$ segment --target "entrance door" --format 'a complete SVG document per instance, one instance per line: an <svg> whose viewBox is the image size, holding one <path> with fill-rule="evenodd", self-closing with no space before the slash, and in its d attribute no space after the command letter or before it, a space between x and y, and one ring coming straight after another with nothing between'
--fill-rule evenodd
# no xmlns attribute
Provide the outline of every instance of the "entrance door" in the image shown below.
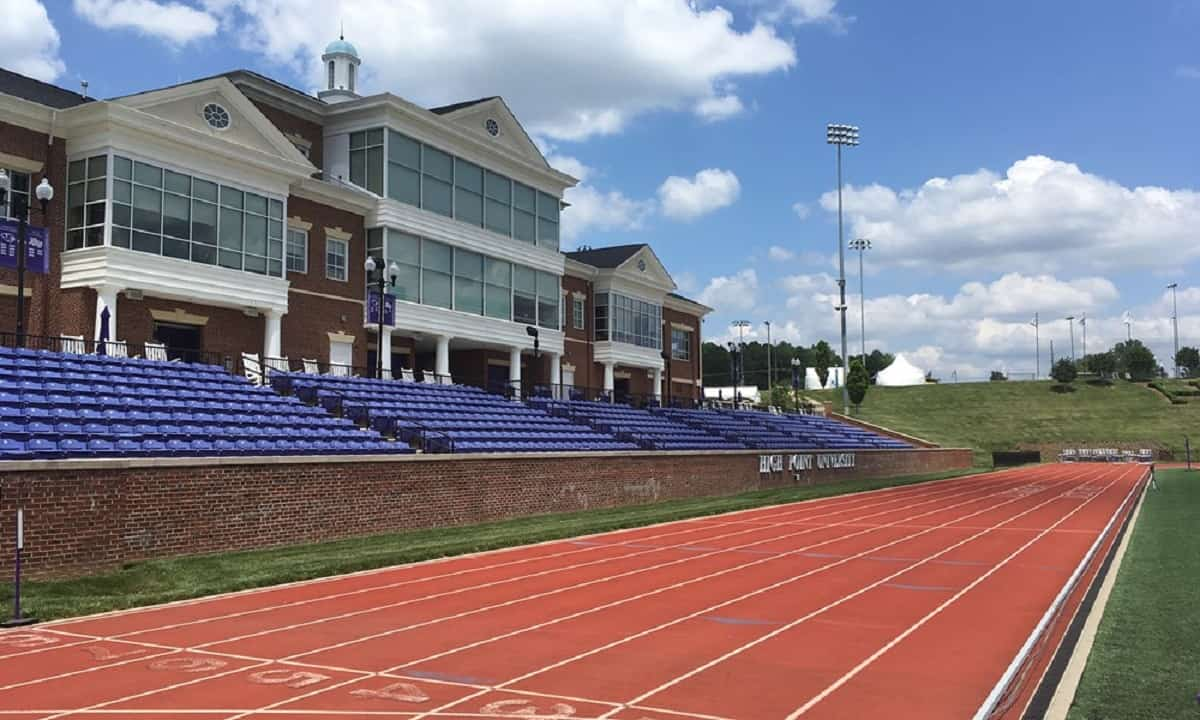
<svg viewBox="0 0 1200 720"><path fill-rule="evenodd" d="M616 378L614 381L614 399L620 402L625 402L630 394L630 378Z"/></svg>
<svg viewBox="0 0 1200 720"><path fill-rule="evenodd" d="M202 326L163 322L154 322L154 341L166 345L169 359L179 359L189 362L200 362L203 345L202 338Z"/></svg>
<svg viewBox="0 0 1200 720"><path fill-rule="evenodd" d="M509 385L509 367L505 366L489 364L487 370L486 388L489 392L499 394L504 394Z"/></svg>
<svg viewBox="0 0 1200 720"><path fill-rule="evenodd" d="M349 342L330 341L330 366L329 371L331 375L350 376L353 363L353 343Z"/></svg>

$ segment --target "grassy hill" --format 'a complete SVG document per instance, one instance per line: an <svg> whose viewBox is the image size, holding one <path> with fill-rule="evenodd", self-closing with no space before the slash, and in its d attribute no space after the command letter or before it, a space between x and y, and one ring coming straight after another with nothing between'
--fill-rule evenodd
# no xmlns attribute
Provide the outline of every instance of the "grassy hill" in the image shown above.
<svg viewBox="0 0 1200 720"><path fill-rule="evenodd" d="M1187 404L1172 405L1162 395L1144 385L1120 381L1109 387L1075 383L1075 393L1053 393L1051 381L938 384L901 388L871 387L858 416L864 420L928 439L943 445L975 448L978 464L989 464L991 451L1054 444L1077 444L1088 448L1120 443L1144 443L1149 447L1170 448L1182 460L1185 434L1191 434L1193 444L1200 444L1200 397L1187 398ZM810 397L834 401L835 411L840 411L840 392L809 392Z"/></svg>

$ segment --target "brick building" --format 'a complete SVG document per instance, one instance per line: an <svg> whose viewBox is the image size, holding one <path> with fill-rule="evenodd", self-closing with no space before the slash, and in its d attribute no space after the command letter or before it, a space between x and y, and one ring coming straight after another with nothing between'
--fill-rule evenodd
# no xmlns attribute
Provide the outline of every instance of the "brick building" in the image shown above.
<svg viewBox="0 0 1200 720"><path fill-rule="evenodd" d="M679 399L700 397L700 322L710 309L676 294L670 275L647 244L561 252L559 226L563 192L578 181L550 166L499 96L427 109L388 93L360 97L355 90L360 59L351 44L339 38L325 50L326 88L314 97L253 72L239 71L109 100L95 100L0 69L0 162L20 203L45 176L57 191L45 219L34 211L30 222L50 229L50 273L26 275L26 327L30 335L98 337L100 313L109 310L111 338L135 348L148 341L165 343L172 355L233 359L243 352L319 361L327 370L369 374L381 359L385 374L411 367L474 384L561 385ZM367 315L367 297L375 285L364 267L369 255L394 278L395 322L381 334ZM16 322L16 273L0 266L0 330L9 331Z"/></svg>

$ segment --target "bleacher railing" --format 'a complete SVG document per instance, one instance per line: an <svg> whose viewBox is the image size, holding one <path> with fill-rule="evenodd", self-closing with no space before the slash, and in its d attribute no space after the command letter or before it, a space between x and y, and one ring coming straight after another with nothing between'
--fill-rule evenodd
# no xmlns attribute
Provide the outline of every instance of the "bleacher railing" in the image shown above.
<svg viewBox="0 0 1200 720"><path fill-rule="evenodd" d="M222 353L170 346L157 343L107 340L103 343L88 337L29 335L25 334L23 347L28 350L78 354L103 354L116 357L145 358L153 359L156 353L165 353L166 360L220 366L231 372L240 371L240 359ZM0 331L0 347L18 348L17 336L14 332Z"/></svg>

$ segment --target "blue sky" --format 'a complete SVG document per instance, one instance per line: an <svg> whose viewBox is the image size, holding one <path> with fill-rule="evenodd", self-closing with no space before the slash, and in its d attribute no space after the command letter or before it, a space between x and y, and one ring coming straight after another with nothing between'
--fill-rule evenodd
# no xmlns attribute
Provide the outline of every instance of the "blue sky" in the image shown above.
<svg viewBox="0 0 1200 720"><path fill-rule="evenodd" d="M1181 343L1200 343L1200 284L1191 279L1200 257L1200 144L1193 141L1200 100L1200 2L1192 0L965 3L960 1L762 0L564 3L413 0L403 8L385 0L44 0L0 0L19 21L0 33L0 63L75 88L86 77L95 96L112 97L245 66L305 89L319 78L316 57L344 20L347 38L360 47L368 91L387 90L426 105L502 93L555 164L584 181L568 194L571 244L651 243L686 293L715 307L704 333L720 339L732 319L771 320L779 336L805 343L835 336L836 219L833 150L823 142L825 122L845 122L862 127L862 145L845 152L847 238L868 235L867 344L906 354L938 375L981 376L991 369L1033 370L1033 312L1043 317L1043 354L1051 338L1060 357L1070 341L1064 315L1087 313L1090 350L1124 338L1123 313L1168 366L1171 340L1166 282L1179 281ZM857 260L847 256L852 328L858 327Z"/></svg>

